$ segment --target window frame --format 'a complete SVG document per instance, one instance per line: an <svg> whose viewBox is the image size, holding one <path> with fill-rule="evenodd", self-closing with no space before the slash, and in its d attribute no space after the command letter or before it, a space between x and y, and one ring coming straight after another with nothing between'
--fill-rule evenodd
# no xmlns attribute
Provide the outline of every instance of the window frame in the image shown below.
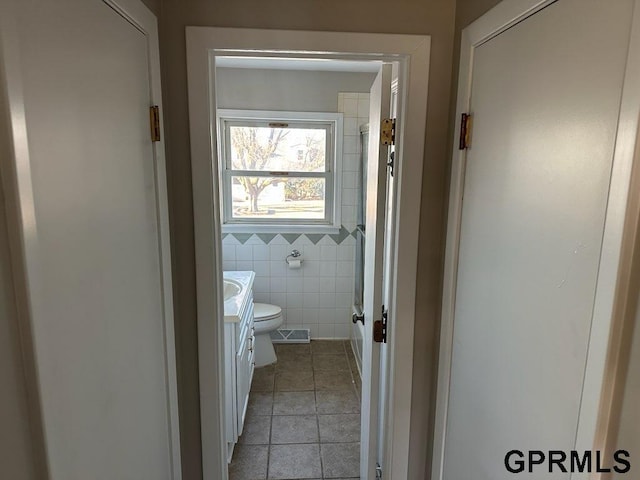
<svg viewBox="0 0 640 480"><path fill-rule="evenodd" d="M316 233L335 234L339 232L341 227L342 159L343 127L343 114L334 112L304 112L259 110L218 109L216 113L218 129L218 173L220 185L221 211L221 224L223 233ZM230 126L268 126L269 123L285 123L299 127L322 127L326 130L325 172L285 171L286 175L278 175L281 171L275 172L252 170L234 170L231 165ZM300 178L325 178L325 217L321 219L280 219L232 218L232 178L238 176Z"/></svg>

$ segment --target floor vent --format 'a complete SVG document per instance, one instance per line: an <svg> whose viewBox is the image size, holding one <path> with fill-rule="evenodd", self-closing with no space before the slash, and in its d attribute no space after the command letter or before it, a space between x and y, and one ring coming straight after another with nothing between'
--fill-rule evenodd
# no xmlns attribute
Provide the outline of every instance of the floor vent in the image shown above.
<svg viewBox="0 0 640 480"><path fill-rule="evenodd" d="M270 335L273 343L310 343L310 329L277 329L279 330L272 331Z"/></svg>

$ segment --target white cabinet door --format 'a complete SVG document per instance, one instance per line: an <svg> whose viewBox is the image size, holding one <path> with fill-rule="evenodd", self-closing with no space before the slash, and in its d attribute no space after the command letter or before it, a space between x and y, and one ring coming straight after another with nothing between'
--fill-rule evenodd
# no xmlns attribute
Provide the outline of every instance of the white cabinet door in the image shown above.
<svg viewBox="0 0 640 480"><path fill-rule="evenodd" d="M472 70L471 113L474 118L471 148L467 151L457 272L450 386L442 479L495 480L513 478L503 463L508 450L573 450L576 440L610 182L633 5L632 1L559 0L474 49ZM522 478L568 479L570 475L557 469L550 475L546 466L533 473L521 473Z"/></svg>
<svg viewBox="0 0 640 480"><path fill-rule="evenodd" d="M166 194L161 149L151 141L148 110L154 99L159 102L155 17L136 0L114 0L123 10L98 0L7 0L3 2L3 48L13 63L8 64L10 109L24 108L24 117L13 116L15 132L25 128L28 143L19 144L24 138L16 135L17 177L27 269L35 352L50 476L51 480L176 479L180 477L178 431L173 417L176 395L173 344L170 265L168 259Z"/></svg>

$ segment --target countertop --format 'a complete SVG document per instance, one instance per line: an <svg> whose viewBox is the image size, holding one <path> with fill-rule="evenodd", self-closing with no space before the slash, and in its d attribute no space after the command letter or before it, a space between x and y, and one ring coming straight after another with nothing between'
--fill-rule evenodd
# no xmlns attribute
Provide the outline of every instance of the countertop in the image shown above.
<svg viewBox="0 0 640 480"><path fill-rule="evenodd" d="M224 302L224 319L225 323L230 322L239 322L241 318L240 317L245 307L246 302L251 300L249 293L251 291L255 276L254 271L224 271L223 274L224 279L234 280L241 284L242 290L239 294L229 299Z"/></svg>

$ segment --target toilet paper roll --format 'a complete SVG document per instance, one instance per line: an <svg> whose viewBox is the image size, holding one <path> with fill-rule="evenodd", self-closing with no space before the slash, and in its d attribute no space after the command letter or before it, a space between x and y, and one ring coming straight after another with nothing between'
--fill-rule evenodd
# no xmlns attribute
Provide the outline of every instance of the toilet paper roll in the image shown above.
<svg viewBox="0 0 640 480"><path fill-rule="evenodd" d="M300 259L290 259L288 260L287 261L289 270L290 269L297 269L301 268L302 260Z"/></svg>

